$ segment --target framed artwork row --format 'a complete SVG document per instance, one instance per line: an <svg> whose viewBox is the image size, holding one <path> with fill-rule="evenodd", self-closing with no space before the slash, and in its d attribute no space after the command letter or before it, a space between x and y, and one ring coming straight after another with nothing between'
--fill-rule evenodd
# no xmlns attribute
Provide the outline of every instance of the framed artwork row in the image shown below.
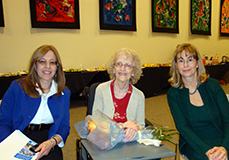
<svg viewBox="0 0 229 160"><path fill-rule="evenodd" d="M30 0L30 6L31 20L32 28L59 28L76 29L80 29L79 10L79 0ZM99 7L100 29L105 30L112 30L135 31L137 30L136 25L136 0L99 0ZM152 20L152 31L156 32L179 33L179 0L151 0ZM212 0L190 0L190 28L192 34L211 35L211 12ZM220 36L229 36L229 0L220 0ZM4 20L3 7L2 0L0 0L0 27L5 27Z"/></svg>

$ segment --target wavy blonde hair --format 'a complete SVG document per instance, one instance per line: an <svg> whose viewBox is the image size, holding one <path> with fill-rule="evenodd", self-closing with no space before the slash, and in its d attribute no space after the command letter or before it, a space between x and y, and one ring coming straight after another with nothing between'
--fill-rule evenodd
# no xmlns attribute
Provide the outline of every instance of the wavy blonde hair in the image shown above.
<svg viewBox="0 0 229 160"><path fill-rule="evenodd" d="M108 65L107 70L110 77L110 79L115 79L116 77L114 72L115 68L116 61L119 56L121 55L125 55L129 58L132 58L133 60L133 76L131 76L130 81L131 84L136 84L140 78L140 77L142 73L141 64L140 59L137 54L136 51L133 50L128 48L122 48L116 52L112 57Z"/></svg>
<svg viewBox="0 0 229 160"><path fill-rule="evenodd" d="M186 55L186 56L190 56L196 59L198 67L197 70L197 80L199 84L202 84L206 82L209 76L206 72L205 68L203 64L201 56L199 52L195 46L191 44L187 43L182 43L184 44L177 45L177 46L174 52L171 66L170 71L170 77L168 81L173 87L178 88L178 87L183 88L184 85L180 74L176 66L177 61L181 56L181 54L184 50Z"/></svg>

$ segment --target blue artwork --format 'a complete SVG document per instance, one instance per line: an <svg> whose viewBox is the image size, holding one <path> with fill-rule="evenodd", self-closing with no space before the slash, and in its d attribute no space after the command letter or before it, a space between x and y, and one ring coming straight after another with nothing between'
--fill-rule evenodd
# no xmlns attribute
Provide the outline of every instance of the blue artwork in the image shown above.
<svg viewBox="0 0 229 160"><path fill-rule="evenodd" d="M132 0L103 0L103 13L104 24L121 25L127 25L131 26L133 22L133 15L132 17L133 9Z"/></svg>

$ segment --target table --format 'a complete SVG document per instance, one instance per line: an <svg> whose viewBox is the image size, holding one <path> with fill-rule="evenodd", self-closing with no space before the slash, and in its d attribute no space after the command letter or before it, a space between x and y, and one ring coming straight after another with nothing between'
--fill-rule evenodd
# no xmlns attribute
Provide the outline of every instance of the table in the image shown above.
<svg viewBox="0 0 229 160"><path fill-rule="evenodd" d="M96 82L104 82L109 80L110 79L108 74L107 71L96 71L94 72L75 72L65 73L66 81L66 86L70 89L71 93L71 99L76 99L80 94L86 86L90 86L92 84Z"/></svg>
<svg viewBox="0 0 229 160"><path fill-rule="evenodd" d="M143 73L139 81L134 85L143 92L146 98L155 96L159 94L166 93L166 92L170 86L169 82L168 84L169 73L170 67L157 67L153 68L145 68L143 69Z"/></svg>
<svg viewBox="0 0 229 160"><path fill-rule="evenodd" d="M229 64L225 64L227 65L213 65L205 66L207 73L211 74L210 75L210 77L217 79L219 79L223 77L229 70Z"/></svg>
<svg viewBox="0 0 229 160"><path fill-rule="evenodd" d="M156 67L152 68L143 68L143 73L139 81L134 85L143 92L146 98L155 96L161 94L166 93L170 86L168 82L169 74L170 67ZM65 73L66 79L66 86L70 89L71 93L71 99L77 99L82 92L85 87L90 85L96 82L104 82L109 80L110 79L108 74L107 71L96 71L92 72L79 72ZM212 78L219 79L223 77L229 70L229 65L227 64L225 65L219 65L205 66L207 73L209 73ZM13 80L20 78L22 77L20 76L17 76L13 77L0 77L0 99L1 99Z"/></svg>
<svg viewBox="0 0 229 160"><path fill-rule="evenodd" d="M12 81L13 81L22 77L23 76L15 76L11 77L0 77L0 99L2 99L2 98L10 85Z"/></svg>
<svg viewBox="0 0 229 160"><path fill-rule="evenodd" d="M115 147L110 150L107 151L101 150L97 147L88 142L87 140L83 139L81 142L82 155L86 155L88 152L93 159L94 160L99 160L118 159L126 160L131 159L141 159L141 160L162 158L169 157L177 155L176 154L165 146L166 145L161 145L160 147L152 146L147 146L139 143L135 141L134 142L122 143L117 144ZM83 159L85 160L88 158L85 156L83 156Z"/></svg>
<svg viewBox="0 0 229 160"><path fill-rule="evenodd" d="M109 76L107 72L108 71L97 71L93 72L73 72L65 73L66 81L66 86L70 89L71 93L71 97L72 99L76 99L80 94L86 86L90 86L92 84L96 82L104 82L109 80ZM0 98L1 100L4 95L11 83L13 81L17 79L22 78L22 76L13 76L11 77L0 77Z"/></svg>

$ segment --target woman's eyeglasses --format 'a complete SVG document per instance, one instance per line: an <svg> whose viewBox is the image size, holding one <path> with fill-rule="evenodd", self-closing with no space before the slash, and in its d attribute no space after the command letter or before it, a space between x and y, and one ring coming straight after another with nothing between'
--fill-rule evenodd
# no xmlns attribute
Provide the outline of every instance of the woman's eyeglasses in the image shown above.
<svg viewBox="0 0 229 160"><path fill-rule="evenodd" d="M49 63L50 66L55 66L59 63L57 61L53 60L48 61L48 60L43 59L40 59L36 60L37 63L43 66L45 66Z"/></svg>
<svg viewBox="0 0 229 160"><path fill-rule="evenodd" d="M178 58L177 63L180 64L186 64L184 63L188 64L191 64L196 61L196 59L192 57L188 57L186 60L182 58Z"/></svg>
<svg viewBox="0 0 229 160"><path fill-rule="evenodd" d="M114 65L118 68L122 68L123 65L124 67L124 68L128 70L134 67L132 65L127 63L125 64L124 64L120 62L119 62Z"/></svg>

